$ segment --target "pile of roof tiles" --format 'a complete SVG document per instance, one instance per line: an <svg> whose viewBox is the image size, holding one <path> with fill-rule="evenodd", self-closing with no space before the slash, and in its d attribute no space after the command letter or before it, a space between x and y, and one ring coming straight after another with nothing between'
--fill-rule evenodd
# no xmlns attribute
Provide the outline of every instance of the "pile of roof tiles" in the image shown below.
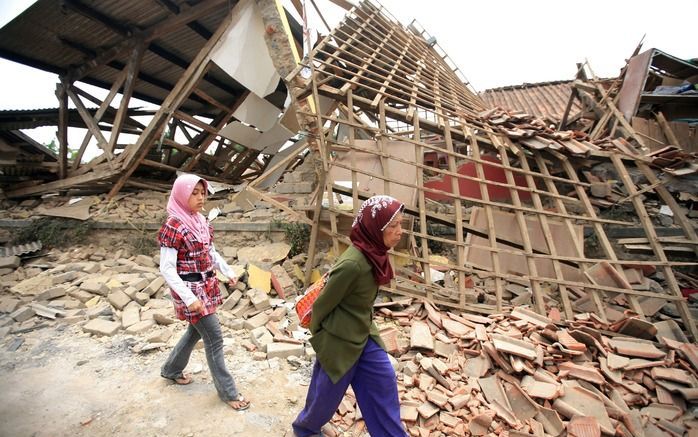
<svg viewBox="0 0 698 437"><path fill-rule="evenodd" d="M632 316L608 326L592 314L579 314L575 320L563 325L523 307L516 307L510 313L485 316L440 311L430 304L405 299L378 305L378 325L389 352L397 358L398 380L402 416L410 435L422 437L479 435L594 436L608 435L631 436L671 436L698 435L698 421L694 416L698 399L698 346L688 341L675 321L670 319L652 324ZM360 412L350 393L342 402L333 424L340 429L363 429ZM630 337L620 332L634 333Z"/></svg>

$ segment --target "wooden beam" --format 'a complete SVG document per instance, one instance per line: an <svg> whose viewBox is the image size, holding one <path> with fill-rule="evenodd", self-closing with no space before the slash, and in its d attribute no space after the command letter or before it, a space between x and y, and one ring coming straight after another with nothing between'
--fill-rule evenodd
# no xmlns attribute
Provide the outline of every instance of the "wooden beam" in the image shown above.
<svg viewBox="0 0 698 437"><path fill-rule="evenodd" d="M98 109L94 116L95 122L99 123L106 111L111 108L110 104L120 88L124 81L126 76L126 71L122 71L112 85L108 94L100 104ZM75 171L79 166L82 158L92 136L92 132L88 129L84 135L83 140L75 158L72 168Z"/></svg>
<svg viewBox="0 0 698 437"><path fill-rule="evenodd" d="M67 94L75 105L81 117L92 134L96 138L98 147L100 147L104 152L110 161L113 157L113 153L107 148L108 144L102 133L100 128L96 121L92 117L80 99L76 94L73 85L67 88Z"/></svg>
<svg viewBox="0 0 698 437"><path fill-rule="evenodd" d="M59 101L58 139L59 144L58 159L58 175L59 179L65 179L67 176L68 132L68 97L66 89L69 85L65 82L62 82L57 85L56 95Z"/></svg>
<svg viewBox="0 0 698 437"><path fill-rule="evenodd" d="M110 137L107 149L110 153L113 152L125 120L127 116L129 103L132 96L143 55L145 44L140 43L133 50L129 59L121 102L113 123Z"/></svg>
<svg viewBox="0 0 698 437"><path fill-rule="evenodd" d="M156 138L160 135L172 114L181 104L191 92L202 75L207 69L210 58L211 52L230 25L233 15L237 14L239 10L236 5L229 13L211 38L199 52L187 70L180 78L176 86L163 102L149 124L140 136L136 144L121 154L126 154L124 165L124 171L109 193L108 198L113 198L121 189L126 181L136 169L139 163L147 154ZM210 0L201 4L210 6L220 0Z"/></svg>
<svg viewBox="0 0 698 437"><path fill-rule="evenodd" d="M118 167L113 169L108 165L105 164L89 173L60 180L46 183L40 185L13 190L5 193L8 198L22 197L34 194L57 191L77 185L81 184L92 183L109 178L119 173Z"/></svg>
<svg viewBox="0 0 698 437"><path fill-rule="evenodd" d="M678 139L669 124L667 120L661 111L658 111L655 116L665 136L669 142L669 144L679 147L682 147Z"/></svg>

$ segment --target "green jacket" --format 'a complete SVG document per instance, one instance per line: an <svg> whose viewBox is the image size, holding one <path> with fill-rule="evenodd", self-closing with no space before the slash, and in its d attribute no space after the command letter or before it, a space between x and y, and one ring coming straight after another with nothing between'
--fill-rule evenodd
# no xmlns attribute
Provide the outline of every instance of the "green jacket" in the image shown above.
<svg viewBox="0 0 698 437"><path fill-rule="evenodd" d="M325 287L313 305L310 329L312 336L310 340L320 364L334 384L356 363L366 344L369 336L385 350L385 347L373 322L373 305L377 294L378 288L372 273L372 266L359 249L351 245L339 258L332 269Z"/></svg>

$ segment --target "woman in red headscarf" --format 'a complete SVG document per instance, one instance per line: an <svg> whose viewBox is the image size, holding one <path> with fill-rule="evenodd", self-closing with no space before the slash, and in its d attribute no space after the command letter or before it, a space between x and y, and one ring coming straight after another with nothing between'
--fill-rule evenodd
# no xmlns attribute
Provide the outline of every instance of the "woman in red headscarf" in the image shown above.
<svg viewBox="0 0 698 437"><path fill-rule="evenodd" d="M310 329L312 336L310 340L317 356L304 408L293 423L293 431L297 437L320 435L321 427L332 418L347 389L351 384L371 437L405 437L406 433L401 422L396 376L373 320L373 306L379 286L389 283L394 276L387 252L399 243L402 233L403 204L390 196L374 196L365 201L354 221L350 236L352 244L339 258L331 271L324 289L313 305Z"/></svg>

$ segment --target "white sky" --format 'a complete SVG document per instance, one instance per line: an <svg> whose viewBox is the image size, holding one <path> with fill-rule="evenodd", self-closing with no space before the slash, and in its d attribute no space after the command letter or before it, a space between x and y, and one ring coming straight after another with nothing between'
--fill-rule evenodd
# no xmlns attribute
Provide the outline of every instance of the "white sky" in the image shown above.
<svg viewBox="0 0 698 437"><path fill-rule="evenodd" d="M681 58L698 57L698 40L695 29L695 0L666 0L659 2L644 0L580 0L576 1L532 0L528 1L506 0L383 0L381 4L406 26L414 17L429 32L478 91L494 87L574 78L576 70L575 63L588 59L596 74L601 77L615 76L645 34L644 50L655 47ZM57 76L5 60L0 58L0 109L28 109L58 107L54 93ZM0 27L4 25L34 1L32 0L0 0ZM332 26L340 16L335 7L326 0L315 0ZM49 142L56 133L49 131L38 133L36 129L31 135L41 142ZM326 33L324 26L318 29ZM313 11L309 1L308 10Z"/></svg>

